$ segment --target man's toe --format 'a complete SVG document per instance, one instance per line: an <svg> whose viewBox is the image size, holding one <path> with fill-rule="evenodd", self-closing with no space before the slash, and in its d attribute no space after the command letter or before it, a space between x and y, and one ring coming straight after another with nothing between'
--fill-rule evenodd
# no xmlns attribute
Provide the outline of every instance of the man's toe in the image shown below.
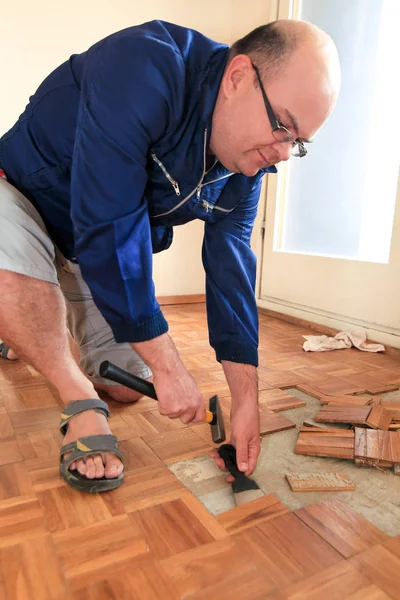
<svg viewBox="0 0 400 600"><path fill-rule="evenodd" d="M116 478L122 473L123 469L123 465L119 458L115 454L111 453L106 453L104 456L105 466L105 476L108 478Z"/></svg>

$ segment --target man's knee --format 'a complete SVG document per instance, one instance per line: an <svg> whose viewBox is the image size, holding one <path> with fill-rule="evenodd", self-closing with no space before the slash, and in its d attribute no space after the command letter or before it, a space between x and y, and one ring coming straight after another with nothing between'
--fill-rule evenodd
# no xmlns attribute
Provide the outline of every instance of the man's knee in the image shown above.
<svg viewBox="0 0 400 600"><path fill-rule="evenodd" d="M143 395L124 386L119 386L100 384L96 383L94 384L96 391L101 391L107 393L110 398L116 401L123 403L133 403L139 400Z"/></svg>

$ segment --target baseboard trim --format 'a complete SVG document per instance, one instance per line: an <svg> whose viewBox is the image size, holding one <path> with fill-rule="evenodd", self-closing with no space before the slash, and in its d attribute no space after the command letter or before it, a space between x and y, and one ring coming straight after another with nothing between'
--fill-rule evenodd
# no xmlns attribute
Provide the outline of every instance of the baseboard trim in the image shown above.
<svg viewBox="0 0 400 600"><path fill-rule="evenodd" d="M282 302L277 303L258 298L258 308L260 313L303 327L313 330L324 335L333 336L340 331L347 331L353 327L362 327L366 330L368 341L375 343L380 343L384 344L387 352L398 355L400 348L400 336L387 331L382 331L378 329L378 325L356 322L352 322L350 318L340 317L340 315L330 316L314 313L306 307L302 310L299 306L293 307ZM284 312L276 310L277 306L283 308ZM304 319L304 316L310 317L314 320Z"/></svg>
<svg viewBox="0 0 400 600"><path fill-rule="evenodd" d="M157 300L161 307L162 306L171 305L188 304L205 303L206 299L205 294L192 294L190 295L161 296L157 297Z"/></svg>

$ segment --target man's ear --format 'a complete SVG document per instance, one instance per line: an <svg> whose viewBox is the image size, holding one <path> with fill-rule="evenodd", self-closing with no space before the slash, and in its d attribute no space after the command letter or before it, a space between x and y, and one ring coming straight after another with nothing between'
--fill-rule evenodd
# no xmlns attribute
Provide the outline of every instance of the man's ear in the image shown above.
<svg viewBox="0 0 400 600"><path fill-rule="evenodd" d="M241 54L237 55L231 60L226 69L221 84L225 97L229 97L239 92L244 88L247 88L253 80L252 74L253 70L251 64L251 59L246 55Z"/></svg>

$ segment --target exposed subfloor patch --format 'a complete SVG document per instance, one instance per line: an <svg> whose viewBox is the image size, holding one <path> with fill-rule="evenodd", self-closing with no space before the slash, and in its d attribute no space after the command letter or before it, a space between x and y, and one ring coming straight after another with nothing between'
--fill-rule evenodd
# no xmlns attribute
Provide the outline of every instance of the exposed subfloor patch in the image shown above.
<svg viewBox="0 0 400 600"><path fill-rule="evenodd" d="M389 535L400 535L400 476L394 475L393 470L381 471L374 468L357 466L354 462L347 460L305 456L293 454L298 434L297 428L264 436L262 443L262 448L254 477L265 494L274 493L291 511L335 496ZM230 484L226 482L225 477L210 458L206 456L171 464L170 469L183 484L194 493L213 515L235 508L235 503ZM324 471L344 472L352 479L356 487L356 491L330 492L293 492L284 476L288 472L322 472ZM296 389L290 389L290 393L308 402L306 406L281 412L299 427L306 420L310 422L321 406L318 400ZM400 390L383 395L385 400L400 400Z"/></svg>

